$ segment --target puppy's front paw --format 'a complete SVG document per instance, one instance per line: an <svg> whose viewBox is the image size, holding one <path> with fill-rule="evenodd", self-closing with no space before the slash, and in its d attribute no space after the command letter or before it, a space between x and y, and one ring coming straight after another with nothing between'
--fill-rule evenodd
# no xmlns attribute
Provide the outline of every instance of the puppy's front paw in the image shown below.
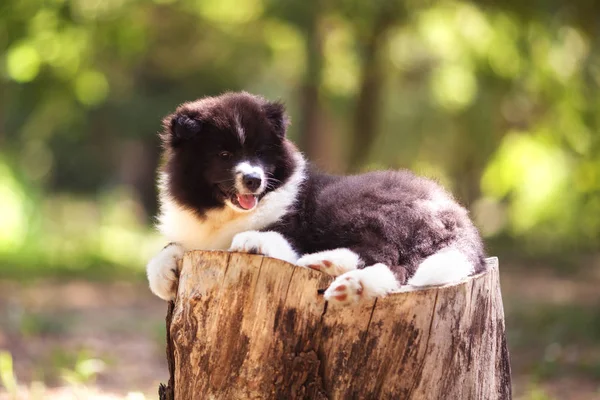
<svg viewBox="0 0 600 400"><path fill-rule="evenodd" d="M174 299L177 291L177 283L178 277L177 262L183 257L184 251L183 247L176 243L172 243L166 247L149 262L147 266L147 274L151 291L156 295L161 298L168 301Z"/></svg>
<svg viewBox="0 0 600 400"><path fill-rule="evenodd" d="M279 233L270 231L266 232L248 231L236 235L233 239L229 250L254 254L261 254L266 256L280 259L288 262L293 263L297 260L297 255L287 240Z"/></svg>
<svg viewBox="0 0 600 400"><path fill-rule="evenodd" d="M305 255L297 261L297 265L320 271L332 276L338 276L350 271L357 269L357 268L361 262L359 255L350 250L345 248L336 249Z"/></svg>
<svg viewBox="0 0 600 400"><path fill-rule="evenodd" d="M360 272L357 270L346 273L334 280L324 294L325 299L330 302L340 304L351 304L356 303L361 300L364 292L364 287L359 275L357 274L353 274L353 272Z"/></svg>
<svg viewBox="0 0 600 400"><path fill-rule="evenodd" d="M341 275L334 280L324 294L325 299L331 303L345 305L356 303L362 300L384 297L399 288L399 284L391 270L385 264L377 264L358 270L350 271Z"/></svg>

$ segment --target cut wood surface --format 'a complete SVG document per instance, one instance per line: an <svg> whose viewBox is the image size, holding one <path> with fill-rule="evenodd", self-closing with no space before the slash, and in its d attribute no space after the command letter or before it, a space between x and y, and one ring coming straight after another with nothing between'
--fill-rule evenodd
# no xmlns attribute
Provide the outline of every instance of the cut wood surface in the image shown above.
<svg viewBox="0 0 600 400"><path fill-rule="evenodd" d="M170 304L167 319L167 356L169 360L170 380L168 386L161 386L161 399L503 399L511 399L510 370L498 273L497 258L488 259L488 271L457 284L399 293L353 306L329 306L317 291L327 287L332 279L321 273L262 256L236 253L196 251L185 254L182 265L176 302Z"/></svg>

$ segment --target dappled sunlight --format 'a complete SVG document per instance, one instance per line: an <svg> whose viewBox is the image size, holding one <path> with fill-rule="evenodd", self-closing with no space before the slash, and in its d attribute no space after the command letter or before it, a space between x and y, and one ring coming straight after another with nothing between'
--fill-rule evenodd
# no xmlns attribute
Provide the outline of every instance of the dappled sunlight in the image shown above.
<svg viewBox="0 0 600 400"><path fill-rule="evenodd" d="M494 33L488 49L487 57L490 66L499 76L510 79L517 79L522 70L522 58L518 49L518 45L520 32L516 21L505 14L499 13L493 20Z"/></svg>
<svg viewBox="0 0 600 400"><path fill-rule="evenodd" d="M473 4L463 3L459 3L455 17L454 26L464 39L479 56L485 56L489 51L496 31L490 23L487 15L480 8Z"/></svg>
<svg viewBox="0 0 600 400"><path fill-rule="evenodd" d="M0 226L3 226L0 230L0 251L9 251L13 249L20 249L25 242L28 231L27 227L28 223L27 218L27 214L28 200L23 188L17 180L10 169L0 159L0 180L2 183L0 186Z"/></svg>
<svg viewBox="0 0 600 400"><path fill-rule="evenodd" d="M565 81L572 77L575 73L579 71L582 63L588 54L589 46L586 40L578 30L571 27L562 27L559 32L559 36L558 40L549 51L548 58L548 63L554 71L558 79Z"/></svg>
<svg viewBox="0 0 600 400"><path fill-rule="evenodd" d="M9 50L6 56L6 68L8 73L11 78L18 82L28 82L33 80L39 73L41 61L40 56L34 47L29 44L24 43L13 47Z"/></svg>
<svg viewBox="0 0 600 400"><path fill-rule="evenodd" d="M353 95L358 89L358 60L353 48L356 40L350 27L344 20L335 15L325 22L327 33L324 42L323 50L325 59L325 63L323 73L323 84L325 89L336 95Z"/></svg>
<svg viewBox="0 0 600 400"><path fill-rule="evenodd" d="M389 34L388 50L389 56L393 66L402 72L409 71L429 62L430 56L428 49L423 46L423 40L413 30L404 28L397 28Z"/></svg>
<svg viewBox="0 0 600 400"><path fill-rule="evenodd" d="M433 72L432 77L432 92L435 99L442 107L453 111L457 111L468 107L474 100L477 93L477 82L472 70L467 67L458 64L454 65L448 65L440 67Z"/></svg>
<svg viewBox="0 0 600 400"><path fill-rule="evenodd" d="M297 82L302 74L306 67L306 63L304 50L304 40L301 33L293 26L282 23L276 20L270 20L265 22L264 31L264 40L270 47L273 53L273 73L281 74L284 78L293 82Z"/></svg>
<svg viewBox="0 0 600 400"><path fill-rule="evenodd" d="M543 137L535 136L520 132L512 132L505 137L496 155L484 173L482 179L482 190L484 194L492 198L501 199L509 196L514 199L509 212L512 216L511 225L516 233L522 234L530 230L545 219L556 217L564 218L565 205L562 200L568 187L568 178L570 171L570 166L561 149L546 142Z"/></svg>
<svg viewBox="0 0 600 400"><path fill-rule="evenodd" d="M109 91L109 85L105 77L101 72L91 70L80 72L75 81L75 91L77 99L83 104L87 106L94 106L103 103L107 96Z"/></svg>
<svg viewBox="0 0 600 400"><path fill-rule="evenodd" d="M459 60L464 61L465 55L465 50L460 33L456 28L455 18L460 6L456 5L442 6L444 5L425 10L419 15L418 26L419 32L427 44L434 55L444 60L457 61Z"/></svg>
<svg viewBox="0 0 600 400"><path fill-rule="evenodd" d="M121 10L124 5L131 0L104 0L100 1L96 0L73 0L72 3L74 16L78 19L94 21L95 20L100 20L112 17L116 13Z"/></svg>
<svg viewBox="0 0 600 400"><path fill-rule="evenodd" d="M247 0L242 2L234 0L197 0L189 2L193 3L200 15L210 21L221 24L234 24L247 23L258 18L262 14L264 5L262 0Z"/></svg>

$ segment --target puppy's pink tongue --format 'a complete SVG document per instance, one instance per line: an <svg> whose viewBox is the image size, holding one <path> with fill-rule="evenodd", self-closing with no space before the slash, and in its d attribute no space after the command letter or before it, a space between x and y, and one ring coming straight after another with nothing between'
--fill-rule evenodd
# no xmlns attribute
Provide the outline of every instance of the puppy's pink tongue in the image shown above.
<svg viewBox="0 0 600 400"><path fill-rule="evenodd" d="M257 202L256 196L252 195L243 195L237 194L237 200L241 207L247 210L249 210L255 207Z"/></svg>

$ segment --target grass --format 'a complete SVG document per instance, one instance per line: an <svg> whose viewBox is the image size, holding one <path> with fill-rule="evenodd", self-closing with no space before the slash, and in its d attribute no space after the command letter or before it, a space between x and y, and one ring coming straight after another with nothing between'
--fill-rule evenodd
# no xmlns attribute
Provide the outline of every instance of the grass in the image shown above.
<svg viewBox="0 0 600 400"><path fill-rule="evenodd" d="M0 354L0 382L5 389L12 395L16 396L17 387L18 387L16 376L15 377L13 366L13 360L12 356L9 352L3 351Z"/></svg>
<svg viewBox="0 0 600 400"><path fill-rule="evenodd" d="M91 357L85 350L74 354L61 353L55 361L59 364L65 362L73 367L65 367L55 366L61 370L61 377L65 384L59 391L68 394L68 398L74 398L98 399L107 398L102 393L88 386L93 385L98 374L106 368L105 362L100 359ZM3 351L0 354L0 382L10 400L26 399L35 400L49 399L53 397L66 398L53 389L47 388L43 382L35 380L28 385L19 385L13 367L13 358L9 352ZM143 400L147 398L142 392L129 392L121 398L125 400ZM2 392L0 390L0 398L4 398ZM118 398L112 395L111 399Z"/></svg>
<svg viewBox="0 0 600 400"><path fill-rule="evenodd" d="M70 321L63 319L58 319L54 316L43 312L31 313L24 312L20 315L18 330L21 335L26 338L30 337L50 335L58 335L66 333Z"/></svg>
<svg viewBox="0 0 600 400"><path fill-rule="evenodd" d="M575 382L588 382L576 390L584 392L592 391L596 393L574 398L589 399L600 398L600 308L594 305L572 304L523 304L506 308L507 336L514 378L524 377L526 382L522 399L529 400L557 400L573 389L563 389L560 395L552 395L548 385L557 385L557 382L568 382L564 385L580 385Z"/></svg>
<svg viewBox="0 0 600 400"><path fill-rule="evenodd" d="M140 281L145 279L145 271L143 265L121 265L108 262L102 259L89 257L85 262L57 263L48 262L42 259L30 260L16 259L5 256L0 258L0 279L22 282L34 282L38 280L55 280L82 279L91 281L108 282L119 280L123 280Z"/></svg>
<svg viewBox="0 0 600 400"><path fill-rule="evenodd" d="M582 344L597 344L600 339L600 308L575 304L558 305L554 304L537 304L534 309L526 308L515 308L507 317L507 325L514 327L512 344L516 346L531 347L540 342L553 343L564 345L569 343Z"/></svg>

